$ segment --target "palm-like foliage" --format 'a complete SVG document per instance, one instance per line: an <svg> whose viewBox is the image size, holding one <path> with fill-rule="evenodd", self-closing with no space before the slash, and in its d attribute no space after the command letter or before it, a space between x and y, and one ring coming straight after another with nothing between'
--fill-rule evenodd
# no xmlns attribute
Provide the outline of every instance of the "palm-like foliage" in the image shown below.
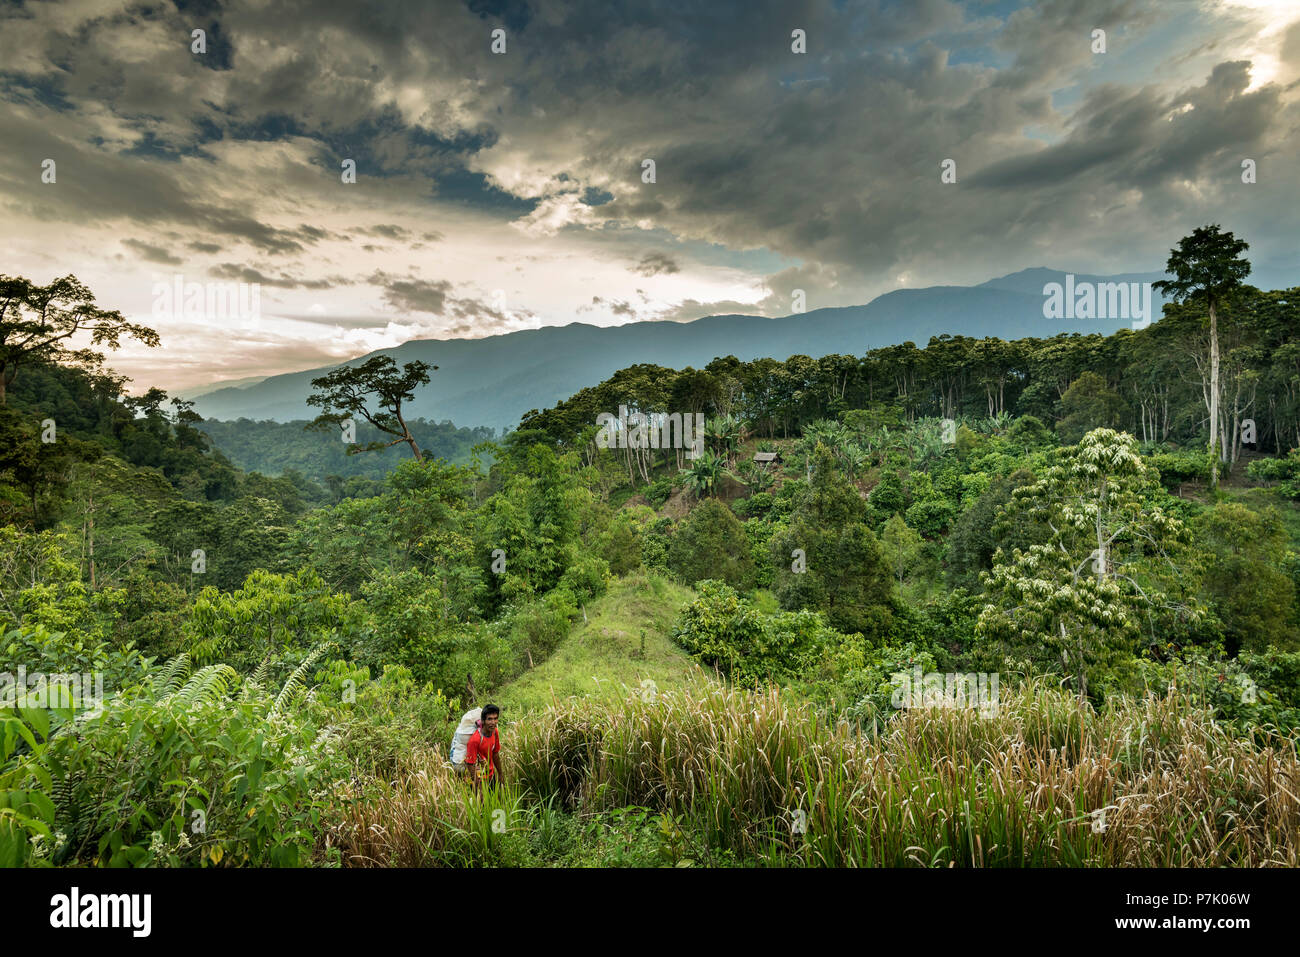
<svg viewBox="0 0 1300 957"><path fill-rule="evenodd" d="M866 468L869 462L869 454L855 442L848 442L836 449L836 456L846 475L851 479L857 478L862 471Z"/></svg>
<svg viewBox="0 0 1300 957"><path fill-rule="evenodd" d="M752 460L743 460L737 467L737 478L753 493L763 492L771 488L775 482L775 478L771 471L759 465Z"/></svg>
<svg viewBox="0 0 1300 957"><path fill-rule="evenodd" d="M1012 418L1009 412L1003 410L988 418L983 420L979 425L977 431L993 435L1000 435L1010 426Z"/></svg>
<svg viewBox="0 0 1300 957"><path fill-rule="evenodd" d="M291 704L306 693L306 677L328 650L333 647L333 642L327 641L317 645L291 674L277 696L270 712L273 715L280 713L285 707Z"/></svg>
<svg viewBox="0 0 1300 957"><path fill-rule="evenodd" d="M234 669L224 664L211 664L192 674L182 687L159 698L160 702L169 702L184 706L213 702L225 698L232 687L238 684L240 677Z"/></svg>
<svg viewBox="0 0 1300 957"><path fill-rule="evenodd" d="M905 449L917 466L923 466L940 459L950 446L944 440L942 419L926 418L917 421L909 431L902 436Z"/></svg>
<svg viewBox="0 0 1300 957"><path fill-rule="evenodd" d="M801 450L805 448L809 450L813 449L819 441L823 444L832 447L836 445L846 437L847 432L841 424L832 420L820 419L805 425L802 431L802 441L799 446Z"/></svg>
<svg viewBox="0 0 1300 957"><path fill-rule="evenodd" d="M722 480L728 473L723 458L706 449L692 464L690 468L681 470L685 477L687 487L698 499L715 495Z"/></svg>
<svg viewBox="0 0 1300 957"><path fill-rule="evenodd" d="M704 436L709 449L722 457L724 464L729 466L733 462L736 451L744 438L745 431L741 423L731 415L709 418L705 424Z"/></svg>

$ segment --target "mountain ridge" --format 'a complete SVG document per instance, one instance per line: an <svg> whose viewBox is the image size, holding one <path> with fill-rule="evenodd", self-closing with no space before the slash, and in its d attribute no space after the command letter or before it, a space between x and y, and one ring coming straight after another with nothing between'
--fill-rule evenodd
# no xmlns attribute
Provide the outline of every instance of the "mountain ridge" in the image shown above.
<svg viewBox="0 0 1300 957"><path fill-rule="evenodd" d="M378 354L390 354L399 365L418 359L440 367L417 393L406 414L466 426L515 427L525 412L550 406L634 363L654 363L676 368L701 367L719 356L734 355L743 362L767 356L782 361L792 355L863 354L869 349L912 341L923 348L932 336L945 334L1000 338L1047 337L1064 332L1108 334L1131 325L1128 319L1051 319L1043 317L1044 284L1065 281L1067 272L1032 266L973 286L935 286L891 290L863 305L824 308L782 317L729 314L708 316L688 322L657 320L602 327L580 322L497 334L479 339L418 339L326 366L265 377L261 382L192 393L196 411L206 418L291 420L315 417L319 410L305 404L312 380L342 365L357 365ZM1164 275L1156 272L1104 276L1074 272L1076 282L1150 282ZM1152 297L1152 320L1159 317L1161 299Z"/></svg>

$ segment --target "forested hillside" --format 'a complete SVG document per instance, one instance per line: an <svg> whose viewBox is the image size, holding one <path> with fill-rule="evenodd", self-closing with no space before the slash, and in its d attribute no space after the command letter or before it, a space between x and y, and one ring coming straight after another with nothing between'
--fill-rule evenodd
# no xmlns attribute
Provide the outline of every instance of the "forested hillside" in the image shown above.
<svg viewBox="0 0 1300 957"><path fill-rule="evenodd" d="M348 455L345 442L323 443L318 437L306 433L307 419L283 423L266 420L239 419L232 421L205 419L195 426L241 470L277 475L293 470L311 476L325 476L327 485L332 489L337 486L336 478L362 477L379 480L398 463L402 454L395 449L368 455ZM432 456L456 464L470 464L475 444L492 440L496 434L489 427L459 428L449 421L434 423L417 418L410 423L413 436ZM363 421L357 428L358 442L365 443L379 439L379 431Z"/></svg>
<svg viewBox="0 0 1300 957"><path fill-rule="evenodd" d="M134 399L100 362L55 351L25 355L0 408L0 674L7 675L0 746L0 865L807 864L1130 866L1300 865L1297 735L1300 724L1300 292L1230 284L1177 290L1159 323L1114 334L1025 339L943 337L851 355L712 361L701 369L634 364L525 419L498 443L476 432L408 423L402 414L428 367L377 362L314 380L320 425L203 424L188 405L154 389ZM502 702L504 784L479 797L446 766L448 741L463 710ZM703 415L700 447L652 447L632 413ZM373 479L339 472L337 422L363 415L377 424L352 442L352 459L396 464ZM630 413L622 448L598 441L598 416ZM84 701L57 691L83 672L102 679L103 695ZM210 439L232 451L285 470L277 479L239 469Z"/></svg>

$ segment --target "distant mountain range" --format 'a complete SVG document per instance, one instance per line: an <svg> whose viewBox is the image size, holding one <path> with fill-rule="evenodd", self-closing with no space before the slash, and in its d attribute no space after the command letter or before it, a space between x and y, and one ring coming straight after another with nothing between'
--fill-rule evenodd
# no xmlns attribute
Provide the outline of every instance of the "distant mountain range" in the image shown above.
<svg viewBox="0 0 1300 957"><path fill-rule="evenodd" d="M465 426L490 426L499 430L514 428L527 410L546 408L632 364L655 363L675 368L701 367L719 356L733 355L744 361L765 357L783 360L792 355L863 354L869 349L911 341L924 348L931 337L945 334L999 338L1048 337L1064 332L1108 334L1131 326L1131 319L1045 319L1043 287L1052 282L1066 284L1066 272L1033 267L974 286L942 286L892 291L860 306L829 308L778 318L737 315L710 316L686 323L663 321L601 327L577 323L475 339L415 340L340 364L356 365L377 354L389 354L398 365L416 360L439 366L429 385L418 391L408 415ZM336 365L264 378L223 383L186 393L204 418L288 421L313 417L320 411L305 404L311 381ZM1136 273L1111 276L1074 274L1074 283L1149 282L1163 278L1163 273ZM1160 318L1162 299L1152 298L1151 320Z"/></svg>
<svg viewBox="0 0 1300 957"><path fill-rule="evenodd" d="M221 389L241 389L265 381L266 376L252 376L243 378L224 380L187 390L181 398L194 399Z"/></svg>

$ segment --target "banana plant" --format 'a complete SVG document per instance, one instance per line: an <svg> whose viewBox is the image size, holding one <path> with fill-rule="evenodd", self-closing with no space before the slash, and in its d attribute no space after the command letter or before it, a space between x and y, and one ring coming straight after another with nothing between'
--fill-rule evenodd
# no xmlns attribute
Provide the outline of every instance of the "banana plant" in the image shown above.
<svg viewBox="0 0 1300 957"><path fill-rule="evenodd" d="M722 457L715 455L712 451L706 450L692 463L691 468L679 470L684 474L687 488L699 499L715 495L723 478L730 474Z"/></svg>

